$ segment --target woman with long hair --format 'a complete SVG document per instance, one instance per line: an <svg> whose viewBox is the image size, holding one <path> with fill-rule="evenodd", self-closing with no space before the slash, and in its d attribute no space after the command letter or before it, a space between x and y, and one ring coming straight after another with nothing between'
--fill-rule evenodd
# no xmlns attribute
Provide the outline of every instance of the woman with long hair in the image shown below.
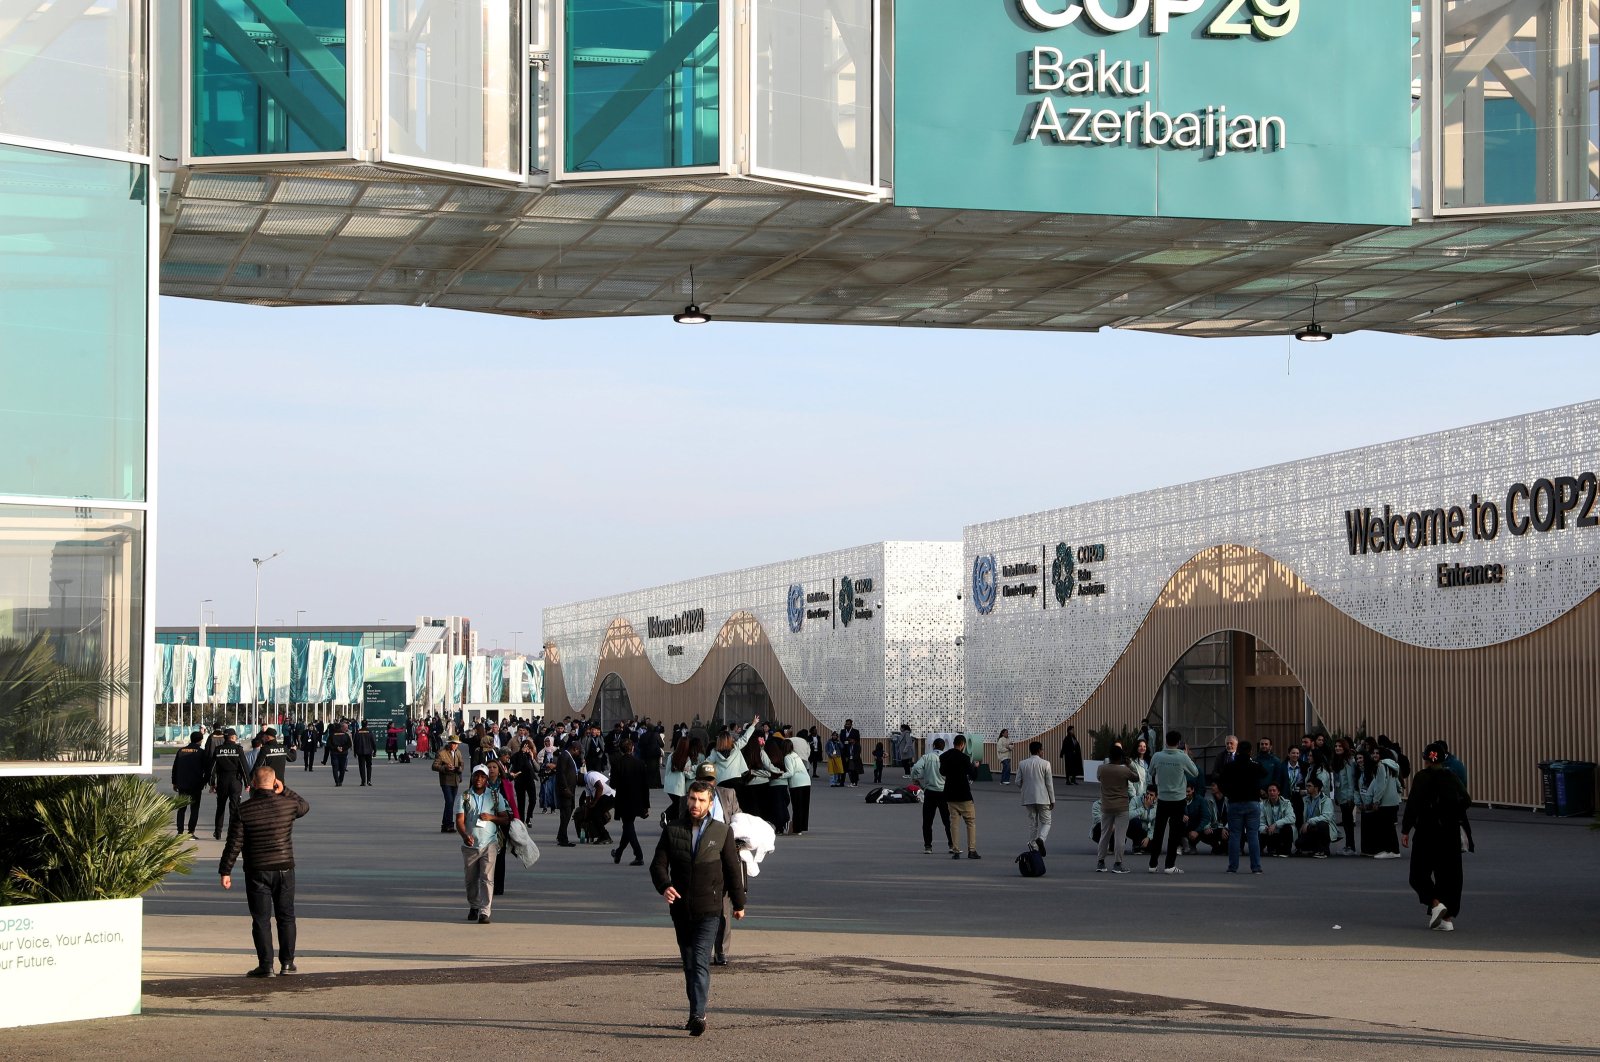
<svg viewBox="0 0 1600 1062"><path fill-rule="evenodd" d="M777 834L783 834L790 818L791 810L790 790L788 784L788 757L791 751L790 741L782 737L774 737L767 740L763 747L761 758L763 768L769 772L769 783L767 789L766 818Z"/></svg>
<svg viewBox="0 0 1600 1062"><path fill-rule="evenodd" d="M797 836L806 833L809 828L809 814L812 779L809 769L807 757L798 751L797 740L789 743L789 750L784 759L790 809L790 833Z"/></svg>
<svg viewBox="0 0 1600 1062"><path fill-rule="evenodd" d="M1342 737L1334 741L1330 770L1332 781L1331 796L1340 813L1343 836L1343 855L1356 855L1354 809L1359 789L1358 776L1354 757L1351 753L1349 742Z"/></svg>
<svg viewBox="0 0 1600 1062"><path fill-rule="evenodd" d="M663 791L669 798L669 804L665 814L665 821L673 821L679 817L683 801L696 764L691 752L691 741L686 736L679 739L667 763L663 781Z"/></svg>
<svg viewBox="0 0 1600 1062"><path fill-rule="evenodd" d="M1000 762L1001 772L1001 777L1000 781L1002 785L1011 785L1013 744L1009 736L1009 728L1002 728L995 742L995 752Z"/></svg>

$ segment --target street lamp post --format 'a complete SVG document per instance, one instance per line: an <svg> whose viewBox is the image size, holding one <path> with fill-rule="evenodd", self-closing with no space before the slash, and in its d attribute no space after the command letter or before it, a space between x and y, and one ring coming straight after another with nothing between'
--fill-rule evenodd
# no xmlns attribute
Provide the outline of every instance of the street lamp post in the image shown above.
<svg viewBox="0 0 1600 1062"><path fill-rule="evenodd" d="M203 654L207 645L207 639L206 606L212 603L213 599L207 598L201 601L200 619L197 631L197 640L199 648ZM195 717L195 705L191 702L190 709L190 730L194 729Z"/></svg>
<svg viewBox="0 0 1600 1062"><path fill-rule="evenodd" d="M261 683L259 641L259 618L261 583L261 567L269 561L281 555L284 551L280 550L264 558L251 558L255 568L255 600L252 647L252 695L251 700L254 725L259 726L260 708L260 687Z"/></svg>
<svg viewBox="0 0 1600 1062"><path fill-rule="evenodd" d="M514 657L517 652L517 638L523 631L512 631L511 633L513 640L513 646L512 651Z"/></svg>

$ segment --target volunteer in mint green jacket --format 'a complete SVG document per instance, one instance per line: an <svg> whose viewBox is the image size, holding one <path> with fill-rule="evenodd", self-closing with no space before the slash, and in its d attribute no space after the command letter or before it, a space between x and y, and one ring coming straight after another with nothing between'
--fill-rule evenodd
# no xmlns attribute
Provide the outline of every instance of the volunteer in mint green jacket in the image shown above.
<svg viewBox="0 0 1600 1062"><path fill-rule="evenodd" d="M1321 859L1328 855L1332 844L1337 843L1342 837L1338 819L1338 811L1329 795L1325 791L1320 779L1314 776L1307 780L1304 807L1305 821L1296 847Z"/></svg>
<svg viewBox="0 0 1600 1062"><path fill-rule="evenodd" d="M1264 853L1287 859L1294 845L1296 819L1293 804L1282 795L1277 784L1273 783L1268 786L1266 799L1261 806L1261 840Z"/></svg>

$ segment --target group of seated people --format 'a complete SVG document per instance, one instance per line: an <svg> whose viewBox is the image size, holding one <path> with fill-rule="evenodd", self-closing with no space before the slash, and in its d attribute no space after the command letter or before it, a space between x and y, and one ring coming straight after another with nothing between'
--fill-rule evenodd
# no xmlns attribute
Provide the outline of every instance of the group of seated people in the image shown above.
<svg viewBox="0 0 1600 1062"><path fill-rule="evenodd" d="M1269 784L1261 804L1260 837L1262 854L1285 858L1297 854L1327 859L1333 844L1343 839L1339 811L1318 777L1307 778L1302 798L1296 802L1283 795L1277 783ZM1195 782L1186 786L1187 805L1182 819L1182 852L1195 855L1203 844L1214 854L1227 854L1229 835L1227 803L1218 783L1213 781L1205 792L1198 792ZM1144 792L1142 801L1130 804L1126 846L1131 853L1150 855L1157 810L1157 790L1152 786ZM1092 839L1098 843L1101 832L1100 800L1091 805Z"/></svg>

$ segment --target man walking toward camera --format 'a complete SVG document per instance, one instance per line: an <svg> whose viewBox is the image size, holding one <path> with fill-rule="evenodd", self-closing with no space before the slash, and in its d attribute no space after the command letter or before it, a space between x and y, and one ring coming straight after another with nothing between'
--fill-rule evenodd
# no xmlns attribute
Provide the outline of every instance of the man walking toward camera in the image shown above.
<svg viewBox="0 0 1600 1062"><path fill-rule="evenodd" d="M469 904L468 922L490 925L495 871L503 829L510 825L511 809L499 786L490 784L490 767L481 764L474 767L468 792L461 794L455 820L455 830L461 838L466 891Z"/></svg>
<svg viewBox="0 0 1600 1062"><path fill-rule="evenodd" d="M252 920L252 936L259 962L245 976L263 978L273 974L272 921L277 921L279 956L282 974L295 973L296 925L294 908L295 876L291 834L294 820L309 813L308 802L287 788L270 766L262 765L252 773L250 799L241 804L232 818L219 865L220 883L225 890L231 889L233 864L243 852L247 900Z"/></svg>
<svg viewBox="0 0 1600 1062"><path fill-rule="evenodd" d="M712 953L718 935L724 897L730 901L734 920L744 918L746 899L741 865L729 826L711 818L715 784L696 780L686 794L686 815L665 825L651 865L652 883L669 905L684 972L690 1014L685 1027L695 1037L705 1033Z"/></svg>

